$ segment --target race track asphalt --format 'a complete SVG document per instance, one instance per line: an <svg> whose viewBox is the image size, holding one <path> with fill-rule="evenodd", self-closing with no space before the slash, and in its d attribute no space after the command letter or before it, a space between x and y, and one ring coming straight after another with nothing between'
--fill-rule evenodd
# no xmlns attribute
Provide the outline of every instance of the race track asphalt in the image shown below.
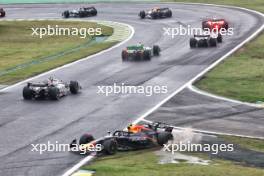
<svg viewBox="0 0 264 176"><path fill-rule="evenodd" d="M82 93L76 96L69 96L62 99L58 102L50 101L24 101L21 96L22 86L16 86L1 93L0 110L0 175L7 176L21 175L40 176L51 176L60 175L83 157L67 152L47 152L41 155L36 152L31 152L31 144L52 142L69 143L73 138L78 137L83 133L88 132L93 134L97 137L102 136L108 131L116 129L121 129L144 113L195 76L231 49L248 37L262 25L264 20L258 15L240 10L209 6L176 4L112 3L99 3L94 5L98 10L98 16L86 19L101 20L108 20L126 23L132 25L135 30L135 34L131 40L125 44L106 53L59 70L51 74L36 79L41 80L53 76L66 80L77 80L81 83L83 88ZM224 42L216 48L198 49L190 50L189 45L189 36L178 36L173 39L164 35L163 27L177 27L181 24L190 25L194 27L200 27L202 18L214 16L226 18L234 29L234 35L224 37ZM77 8L82 5L72 4L41 5L3 5L7 13L7 19L52 18L61 18L61 12L67 9ZM168 94L158 94L148 97L141 95L118 95L104 96L96 93L98 85L112 85L116 83L125 83L131 85L168 85ZM161 56L154 59L150 62L130 62L122 63L120 56L121 51L126 45L138 43L142 42L147 45L160 44L162 51ZM155 20L140 20L137 16L138 10L151 8L156 6L170 6L173 11L173 17L169 19Z"/></svg>

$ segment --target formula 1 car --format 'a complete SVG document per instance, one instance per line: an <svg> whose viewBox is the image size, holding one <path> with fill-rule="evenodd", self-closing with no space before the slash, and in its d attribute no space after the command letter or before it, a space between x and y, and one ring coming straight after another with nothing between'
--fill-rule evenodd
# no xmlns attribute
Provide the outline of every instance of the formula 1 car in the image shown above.
<svg viewBox="0 0 264 176"><path fill-rule="evenodd" d="M164 18L168 18L172 17L172 11L168 8L154 8L148 11L140 11L139 16L142 19L146 18L153 19Z"/></svg>
<svg viewBox="0 0 264 176"><path fill-rule="evenodd" d="M0 8L0 17L5 17L6 13L3 8Z"/></svg>
<svg viewBox="0 0 264 176"><path fill-rule="evenodd" d="M220 39L222 43L222 36L219 34L212 33L209 35L204 34L198 35L194 35L194 37L190 38L190 46L191 48L202 47L215 47L217 46L217 42L220 42Z"/></svg>
<svg viewBox="0 0 264 176"><path fill-rule="evenodd" d="M64 18L75 17L82 17L80 18L85 17L96 16L97 14L97 9L96 11L95 7L91 6L93 7L84 7L80 8L77 10L73 10L71 11L67 10L62 13L62 15Z"/></svg>
<svg viewBox="0 0 264 176"><path fill-rule="evenodd" d="M67 83L57 79L51 78L48 79L42 82L36 83L28 82L26 86L23 89L23 97L25 100L38 99L47 99L58 100L62 97L68 95L69 93L76 94L78 93L81 88L81 87L77 81L70 81L70 83Z"/></svg>
<svg viewBox="0 0 264 176"><path fill-rule="evenodd" d="M90 149L94 146L94 147L100 145L101 149L96 151L96 154L106 154L111 155L116 153L116 151L125 151L142 149L151 148L157 146L162 146L168 142L168 141L173 139L172 131L174 127L157 122L145 125L128 125L127 131L123 130L118 130L112 133L109 132L108 135L102 138L95 140L93 136L89 134L85 134L81 136L79 140L79 145L76 138L73 140L70 145L71 148L78 146L80 151L87 151L84 153L88 154L92 153Z"/></svg>
<svg viewBox="0 0 264 176"><path fill-rule="evenodd" d="M136 44L138 45L134 45L126 47L126 49L122 50L122 59L123 61L132 60L152 60L150 59L154 56L159 56L160 54L160 47L158 45L154 45L151 49L151 47L146 47L142 44Z"/></svg>
<svg viewBox="0 0 264 176"><path fill-rule="evenodd" d="M223 19L218 19L214 18L212 19L208 19L203 21L202 24L202 28L204 29L208 29L210 30L215 29L219 30L223 28L227 30L229 27L228 23L227 21Z"/></svg>

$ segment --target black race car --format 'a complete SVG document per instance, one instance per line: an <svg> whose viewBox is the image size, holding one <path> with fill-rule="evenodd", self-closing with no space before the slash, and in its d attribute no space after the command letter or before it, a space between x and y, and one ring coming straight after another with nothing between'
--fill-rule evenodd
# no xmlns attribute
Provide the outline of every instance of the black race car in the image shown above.
<svg viewBox="0 0 264 176"><path fill-rule="evenodd" d="M64 96L68 95L69 93L76 94L78 93L81 88L81 87L77 81L70 81L70 83L67 83L57 79L51 78L39 83L35 83L29 82L27 84L23 89L23 97L25 100L38 99L47 99L57 100Z"/></svg>
<svg viewBox="0 0 264 176"><path fill-rule="evenodd" d="M172 17L172 11L168 8L154 8L148 11L140 11L139 16L142 19L146 18L153 19L164 18L168 18Z"/></svg>
<svg viewBox="0 0 264 176"><path fill-rule="evenodd" d="M223 28L227 30L228 30L229 26L228 22L224 19L218 19L215 18L211 19L207 19L202 21L202 27L203 29L207 29L211 30L215 29L219 30Z"/></svg>
<svg viewBox="0 0 264 176"><path fill-rule="evenodd" d="M0 8L0 17L5 17L6 13L3 8Z"/></svg>
<svg viewBox="0 0 264 176"><path fill-rule="evenodd" d="M97 11L95 7L91 6L93 7L84 7L80 8L77 10L73 10L71 11L67 10L62 13L62 15L64 18L75 17L82 17L80 18L85 17L95 16L97 15Z"/></svg>
<svg viewBox="0 0 264 176"><path fill-rule="evenodd" d="M85 134L81 136L79 140L79 145L76 138L70 144L72 151L77 151L76 149L83 154L89 154L96 151L96 154L114 154L118 151L123 151L143 149L149 148L157 146L162 146L168 142L168 141L173 139L172 131L173 127L167 125L162 123L151 123L153 124L141 125L132 125L128 126L128 131L122 130L118 130L112 133L110 133L106 136L102 138L95 140L93 136L89 134Z"/></svg>
<svg viewBox="0 0 264 176"><path fill-rule="evenodd" d="M196 35L193 36L195 37L190 38L190 42L189 43L191 48L200 47L216 47L218 42L219 43L222 42L222 35L219 33L211 33L210 35L206 34Z"/></svg>

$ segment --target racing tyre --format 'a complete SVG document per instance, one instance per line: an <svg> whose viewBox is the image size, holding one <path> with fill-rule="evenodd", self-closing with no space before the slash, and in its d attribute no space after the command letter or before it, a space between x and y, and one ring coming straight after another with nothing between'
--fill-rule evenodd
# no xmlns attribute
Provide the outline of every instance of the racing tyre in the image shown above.
<svg viewBox="0 0 264 176"><path fill-rule="evenodd" d="M64 11L63 14L64 18L69 18L70 14L69 11Z"/></svg>
<svg viewBox="0 0 264 176"><path fill-rule="evenodd" d="M70 92L73 94L77 94L79 91L80 87L78 82L76 81L70 81L70 86L69 84L70 88Z"/></svg>
<svg viewBox="0 0 264 176"><path fill-rule="evenodd" d="M172 11L170 9L167 13L167 17L170 17L168 18L172 17Z"/></svg>
<svg viewBox="0 0 264 176"><path fill-rule="evenodd" d="M209 45L213 47L216 47L217 45L217 39L213 38L210 38L209 41Z"/></svg>
<svg viewBox="0 0 264 176"><path fill-rule="evenodd" d="M1 17L5 17L5 12L2 12L1 15Z"/></svg>
<svg viewBox="0 0 264 176"><path fill-rule="evenodd" d="M229 26L227 22L225 22L224 27L227 31L228 30Z"/></svg>
<svg viewBox="0 0 264 176"><path fill-rule="evenodd" d="M117 149L117 143L113 140L107 140L103 142L104 152L104 153L108 155L112 155L116 153Z"/></svg>
<svg viewBox="0 0 264 176"><path fill-rule="evenodd" d="M56 87L51 87L50 89L49 87L48 93L49 91L49 95L52 100L59 100L59 89Z"/></svg>
<svg viewBox="0 0 264 176"><path fill-rule="evenodd" d="M222 43L222 36L219 32L217 39L217 42L220 43Z"/></svg>
<svg viewBox="0 0 264 176"><path fill-rule="evenodd" d="M144 19L146 15L145 12L146 11L140 11L139 15L141 19Z"/></svg>
<svg viewBox="0 0 264 176"><path fill-rule="evenodd" d="M33 97L32 90L27 86L26 85L23 89L23 98L26 100L31 100Z"/></svg>
<svg viewBox="0 0 264 176"><path fill-rule="evenodd" d="M169 141L170 138L171 140L171 133L167 132L162 132L158 134L157 141L160 146L164 146L162 145L165 144Z"/></svg>
<svg viewBox="0 0 264 176"><path fill-rule="evenodd" d="M191 48L195 48L197 44L197 40L195 38L191 38L190 41L190 46Z"/></svg>
<svg viewBox="0 0 264 176"><path fill-rule="evenodd" d="M92 12L92 15L95 16L97 15L97 10L95 8Z"/></svg>
<svg viewBox="0 0 264 176"><path fill-rule="evenodd" d="M80 137L79 141L79 145L81 145L89 143L94 140L95 140L93 136L89 134L84 134Z"/></svg>
<svg viewBox="0 0 264 176"><path fill-rule="evenodd" d="M127 61L128 59L128 54L126 50L123 50L121 56L122 54L122 61Z"/></svg>
<svg viewBox="0 0 264 176"><path fill-rule="evenodd" d="M143 60L151 60L151 55L150 51L145 50L143 53Z"/></svg>
<svg viewBox="0 0 264 176"><path fill-rule="evenodd" d="M160 50L161 50L159 46L158 45L154 45L153 48L153 55L155 56L159 56L160 54Z"/></svg>

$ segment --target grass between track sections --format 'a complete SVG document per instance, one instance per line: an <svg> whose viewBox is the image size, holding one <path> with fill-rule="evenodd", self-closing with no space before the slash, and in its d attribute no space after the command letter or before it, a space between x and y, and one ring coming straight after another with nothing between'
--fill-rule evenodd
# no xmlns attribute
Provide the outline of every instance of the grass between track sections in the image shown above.
<svg viewBox="0 0 264 176"><path fill-rule="evenodd" d="M230 98L239 100L241 101L255 103L259 101L264 102L264 68L264 34L262 33L253 41L247 44L239 50L208 73L202 77L202 79L195 84L198 88L211 93ZM188 0L184 0L184 2L189 2L218 4L238 6L259 11L264 13L264 0L253 0L249 1L243 0L200 0L194 1ZM174 2L178 2L178 0L170 0Z"/></svg>
<svg viewBox="0 0 264 176"><path fill-rule="evenodd" d="M46 36L41 39L36 36L31 36L32 32L31 27L47 27L48 24L54 28L56 24L60 27L75 28L102 28L102 36L111 36L113 33L113 28L97 24L93 22L47 21L0 21L0 73L8 70L12 71L0 76L0 84L11 84L54 68L77 60L98 52L114 45L117 42L95 42L91 35L84 39L80 38L80 36ZM22 69L18 67L22 65Z"/></svg>
<svg viewBox="0 0 264 176"><path fill-rule="evenodd" d="M83 167L80 169L87 170L91 170L96 171L95 176L118 176L122 175L129 176L153 176L151 175L160 176L202 176L221 176L225 175L232 176L263 176L264 172L264 169L243 166L243 163L235 163L230 161L219 159L209 159L207 154L197 153L183 153L188 155L190 154L207 160L211 160L209 165L203 165L189 164L183 161L178 164L159 164L159 157L154 153L157 149L149 149L151 150L146 150L127 152L120 152L115 155L111 156L101 157L97 158L94 162L89 165ZM220 136L227 141L233 143L240 144L241 147L253 150L264 151L264 140L258 140L246 138L235 137L225 136Z"/></svg>

